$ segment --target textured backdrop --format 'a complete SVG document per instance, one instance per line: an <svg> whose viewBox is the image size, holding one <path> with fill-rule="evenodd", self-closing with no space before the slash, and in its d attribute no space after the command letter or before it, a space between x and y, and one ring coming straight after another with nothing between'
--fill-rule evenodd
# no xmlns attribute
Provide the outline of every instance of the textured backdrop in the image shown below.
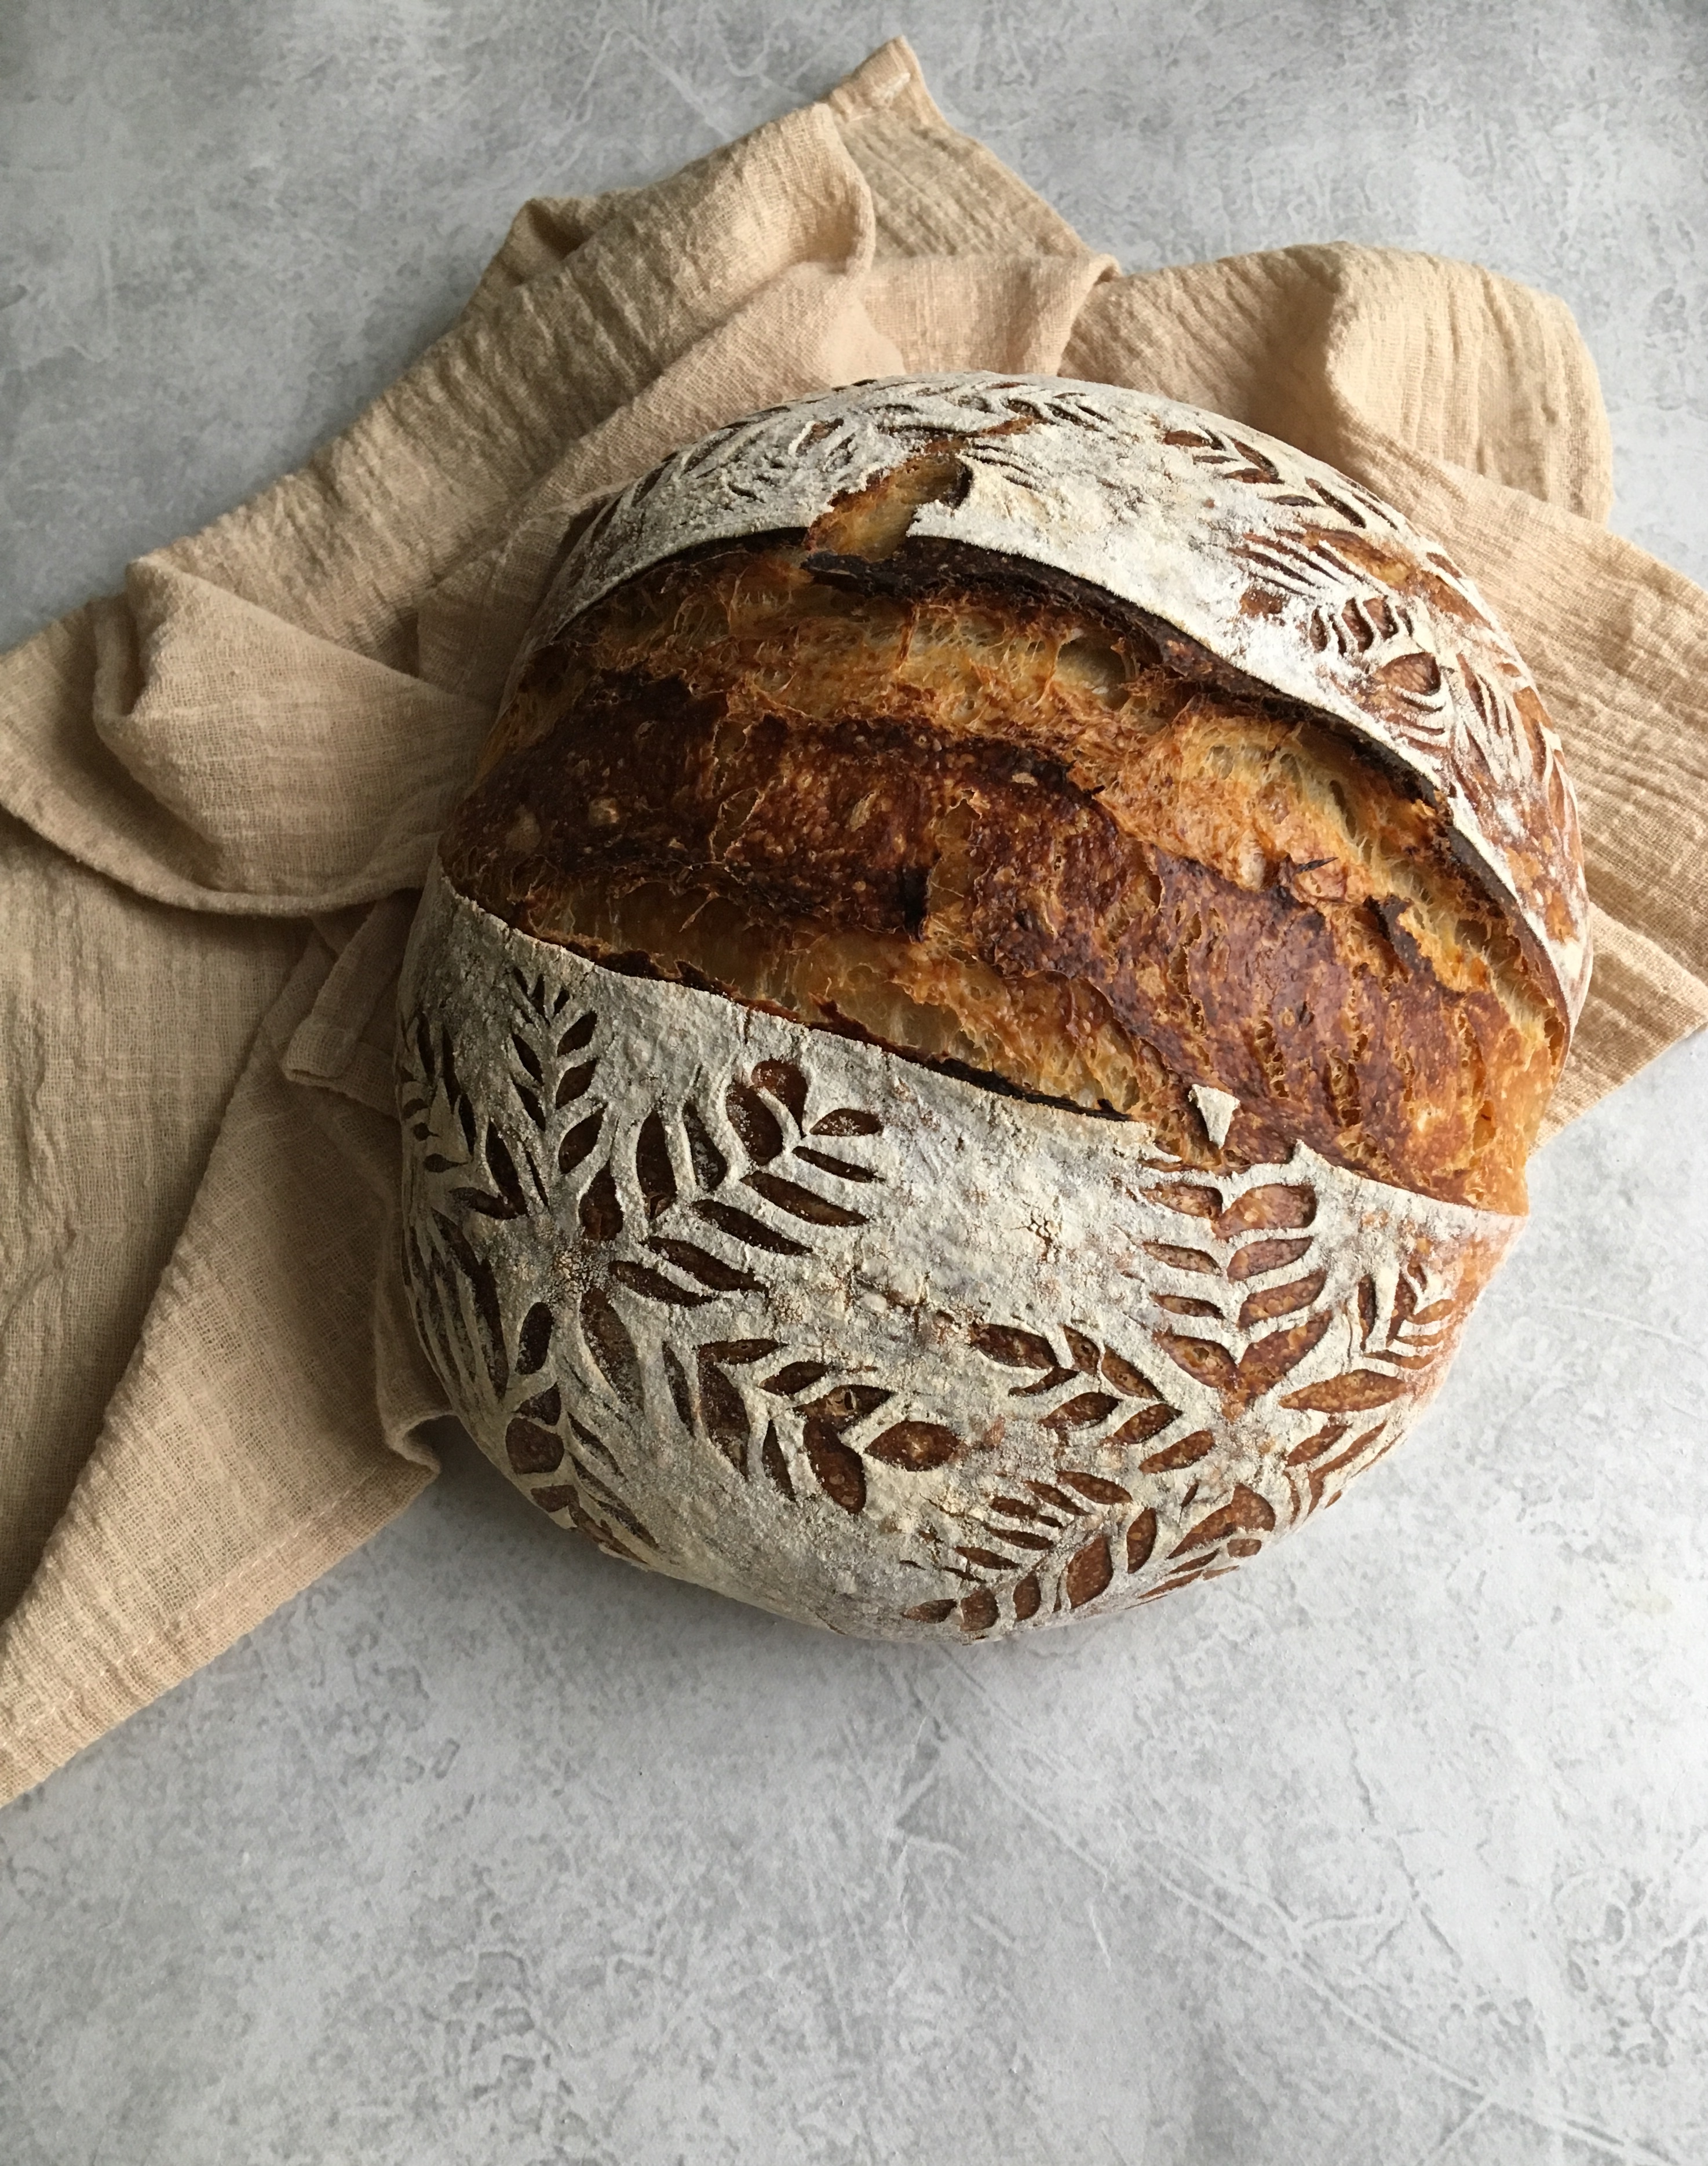
<svg viewBox="0 0 1708 2166"><path fill-rule="evenodd" d="M1534 1168L1534 1220L1437 1407L1403 1453L1262 1571L1100 1628L954 1655L838 1644L575 1551L467 1452L405 1519L227 1656L0 1817L0 2126L18 2166L68 2162L658 2162L1107 2160L1150 2166L1519 2166L1708 2155L1708 1704L1700 1465L1708 1286L1708 1048L1695 1042L1566 1133ZM1619 462L1615 525L1700 579L1708 575L1708 14L1699 3L1525 5L1499 24L1474 4L1087 7L1050 19L1020 6L489 5L14 2L0 29L0 642L16 637L299 459L447 323L522 198L643 181L826 87L889 33L906 30L941 102L1126 268L1333 236L1462 254L1563 295L1601 365ZM1457 1520L1436 1507L1444 1454L1460 1471Z"/></svg>

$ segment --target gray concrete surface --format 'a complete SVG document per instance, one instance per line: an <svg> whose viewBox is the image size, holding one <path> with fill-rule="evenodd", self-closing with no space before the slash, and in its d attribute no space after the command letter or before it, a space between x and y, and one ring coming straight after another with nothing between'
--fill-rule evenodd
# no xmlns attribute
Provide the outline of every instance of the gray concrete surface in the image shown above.
<svg viewBox="0 0 1708 2166"><path fill-rule="evenodd" d="M1032 2160L1099 2166L1568 2166L1708 2158L1708 1566L1704 1566L1708 1044L1681 1048L1541 1157L1532 1226L1425 1427L1325 1520L1252 1571L1125 1620L956 1654L840 1645L581 1553L464 1449L404 1520L192 1682L0 1816L0 2155L13 2166L293 2166ZM1335 235L1473 256L1565 295L1601 366L1620 457L1619 526L1699 578L1708 568L1708 18L1703 0L1162 6L605 4L15 0L0 19L0 637L16 637L298 459L443 325L522 197L645 179L822 87L895 29L912 37L941 101L1129 267Z"/></svg>

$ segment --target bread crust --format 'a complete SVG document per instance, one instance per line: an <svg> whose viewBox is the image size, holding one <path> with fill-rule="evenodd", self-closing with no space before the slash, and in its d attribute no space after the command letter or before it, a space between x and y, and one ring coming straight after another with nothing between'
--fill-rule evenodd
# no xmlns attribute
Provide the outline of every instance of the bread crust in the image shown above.
<svg viewBox="0 0 1708 2166"><path fill-rule="evenodd" d="M471 1433L539 1508L618 1556L843 1633L977 1638L1157 1598L1248 1561L1393 1446L1441 1378L1474 1300L1520 1227L1523 1160L1584 991L1585 906L1568 787L1524 668L1450 562L1342 476L1212 416L1103 387L974 377L857 387L721 431L621 493L576 531L424 896L399 980L403 1257L420 1340Z"/></svg>
<svg viewBox="0 0 1708 2166"><path fill-rule="evenodd" d="M746 418L685 449L590 515L573 536L528 643L550 642L571 619L650 566L715 542L813 532L822 550L876 559L942 542L1022 566L1029 580L1067 578L1143 615L1214 674L1225 668L1335 723L1441 805L1458 853L1505 911L1567 1032L1585 998L1589 966L1589 917L1574 804L1556 737L1530 674L1470 580L1439 547L1351 479L1282 442L1188 406L1107 384L971 373L875 381Z"/></svg>
<svg viewBox="0 0 1708 2166"><path fill-rule="evenodd" d="M735 545L653 568L537 649L507 708L486 774L447 833L443 860L453 882L514 925L619 967L672 975L1059 1101L1140 1118L1188 1163L1254 1164L1302 1139L1330 1160L1446 1200L1521 1210L1523 1162L1557 1068L1563 1035L1499 911L1454 858L1449 826L1410 775L1126 609L1065 579L939 543L891 547L880 557L822 548L821 534L798 545ZM1193 1086L1237 1099L1230 1126L1212 1138Z"/></svg>
<svg viewBox="0 0 1708 2166"><path fill-rule="evenodd" d="M400 982L399 1109L405 1128L401 1244L416 1327L460 1419L537 1508L619 1557L845 1634L952 1642L1129 1608L1241 1566L1329 1503L1399 1437L1444 1374L1474 1300L1520 1223L1370 1181L1295 1145L1281 1163L1192 1173L1139 1127L1016 1101L869 1045L688 988L617 974L516 930L457 891L435 868L407 949Z"/></svg>

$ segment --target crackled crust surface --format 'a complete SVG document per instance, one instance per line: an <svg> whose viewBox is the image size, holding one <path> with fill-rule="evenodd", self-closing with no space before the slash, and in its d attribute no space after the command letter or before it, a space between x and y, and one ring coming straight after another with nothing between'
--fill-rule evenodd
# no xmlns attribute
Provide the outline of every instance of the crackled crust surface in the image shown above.
<svg viewBox="0 0 1708 2166"><path fill-rule="evenodd" d="M978 372L875 380L743 418L679 452L600 506L575 537L531 634L543 642L618 587L669 558L711 544L804 532L847 508L868 514L896 474L939 468L904 516L910 547L934 543L1024 563L1029 574L1081 584L1146 615L1198 652L1340 725L1440 804L1457 851L1501 903L1566 1028L1582 1007L1590 967L1588 905L1571 785L1535 681L1468 576L1430 539L1349 477L1278 441L1198 409L1115 385Z"/></svg>
<svg viewBox="0 0 1708 2166"><path fill-rule="evenodd" d="M588 608L532 654L441 850L452 883L517 928L619 969L668 976L1055 1101L1140 1119L1188 1164L1240 1166L1281 1157L1297 1138L1333 1162L1422 1194L1505 1212L1524 1209L1523 1164L1564 1049L1562 1024L1499 906L1457 858L1445 817L1407 775L1304 708L1267 693L1131 607L1071 579L949 542L908 538L916 510L955 487L955 461L927 450L799 534L716 546L656 565ZM1231 1093L1239 1108L1219 1136L1192 1086Z"/></svg>

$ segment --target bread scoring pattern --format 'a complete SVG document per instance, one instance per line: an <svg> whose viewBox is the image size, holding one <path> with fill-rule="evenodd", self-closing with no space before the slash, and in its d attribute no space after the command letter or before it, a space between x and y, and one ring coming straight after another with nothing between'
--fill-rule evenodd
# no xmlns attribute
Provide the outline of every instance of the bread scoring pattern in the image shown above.
<svg viewBox="0 0 1708 2166"><path fill-rule="evenodd" d="M1109 387L983 375L861 385L738 423L676 456L579 522L421 902L400 984L405 1272L421 1341L481 1448L551 1516L627 1560L847 1634L979 1639L1158 1598L1259 1556L1393 1445L1441 1381L1475 1300L1521 1223L1524 1160L1583 997L1589 962L1579 841L1557 747L1524 665L1452 560L1345 476L1219 418Z"/></svg>
<svg viewBox="0 0 1708 2166"><path fill-rule="evenodd" d="M1133 1128L1009 1101L883 1052L676 985L616 975L505 925L434 875L405 963L399 1089L405 1128L405 1261L419 1329L466 1424L540 1507L619 1556L853 1633L986 1635L1149 1598L1235 1567L1319 1508L1396 1440L1432 1390L1516 1221L1381 1187L1298 1148L1283 1163L1214 1175L1181 1164Z"/></svg>

